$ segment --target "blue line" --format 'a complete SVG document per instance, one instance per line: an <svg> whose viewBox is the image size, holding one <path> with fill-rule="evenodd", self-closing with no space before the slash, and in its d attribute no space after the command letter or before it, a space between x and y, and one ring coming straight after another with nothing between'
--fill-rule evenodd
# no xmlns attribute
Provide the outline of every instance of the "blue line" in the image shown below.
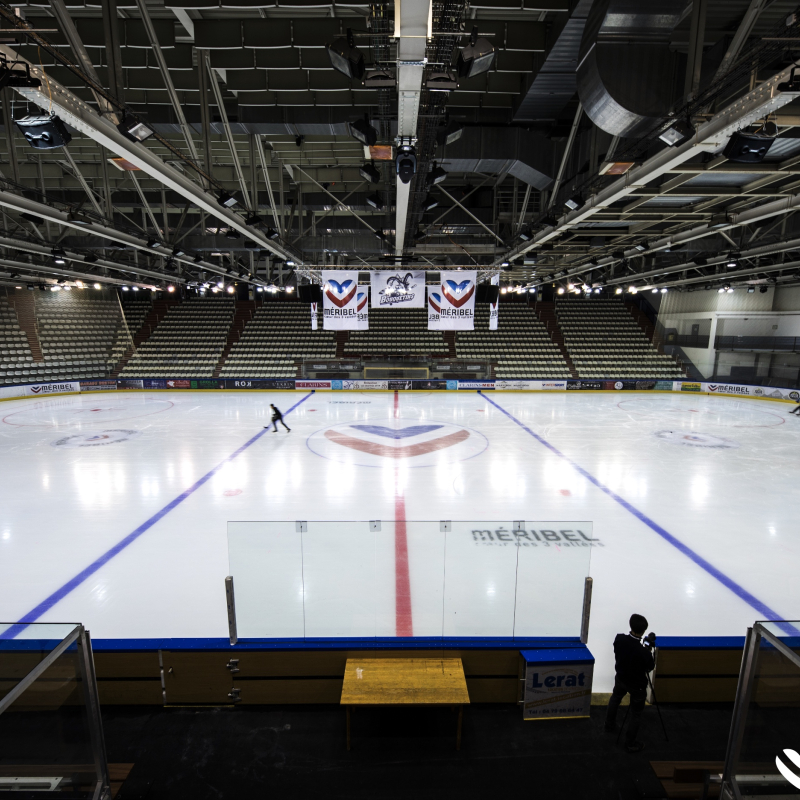
<svg viewBox="0 0 800 800"><path fill-rule="evenodd" d="M15 637L126 548L210 480L223 466L232 461L256 442L267 432L267 426L203 476L195 483L157 512L141 525L54 592L16 623L0 634L0 640L9 640ZM288 410L285 415L289 414L313 395L315 391L311 391Z"/></svg>
<svg viewBox="0 0 800 800"><path fill-rule="evenodd" d="M625 509L714 578L770 621L781 621L783 618L773 610L693 550L609 488L539 435L534 432L487 395L479 391L487 402L489 402L541 444L566 462L581 475ZM787 633L796 634L800 633L793 625L783 626Z"/></svg>

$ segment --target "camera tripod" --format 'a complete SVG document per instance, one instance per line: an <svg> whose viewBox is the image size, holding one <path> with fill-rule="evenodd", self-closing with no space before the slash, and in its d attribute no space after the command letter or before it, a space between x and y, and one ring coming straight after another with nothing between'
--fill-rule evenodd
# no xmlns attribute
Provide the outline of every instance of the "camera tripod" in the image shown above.
<svg viewBox="0 0 800 800"><path fill-rule="evenodd" d="M655 705L665 738L666 741L670 741L669 740L664 721L663 720L652 683L649 674L646 674L647 682L650 689L653 700L653 705ZM617 736L616 744L619 744L619 741L630 711L630 703L628 706Z"/></svg>

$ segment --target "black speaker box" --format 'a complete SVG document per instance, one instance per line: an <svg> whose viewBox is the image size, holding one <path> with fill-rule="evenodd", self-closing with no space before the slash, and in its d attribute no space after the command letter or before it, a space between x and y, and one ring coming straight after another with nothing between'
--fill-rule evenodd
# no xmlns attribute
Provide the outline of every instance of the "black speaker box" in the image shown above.
<svg viewBox="0 0 800 800"><path fill-rule="evenodd" d="M308 285L302 285L298 286L298 298L300 302L307 303L322 303L322 287L317 284L310 284Z"/></svg>
<svg viewBox="0 0 800 800"><path fill-rule="evenodd" d="M737 163L759 163L763 160L775 139L746 134L736 131L731 137L722 154L730 161Z"/></svg>
<svg viewBox="0 0 800 800"><path fill-rule="evenodd" d="M71 141L71 136L63 122L56 116L42 115L44 116L29 116L14 121L29 144L36 149L53 149L65 146Z"/></svg>

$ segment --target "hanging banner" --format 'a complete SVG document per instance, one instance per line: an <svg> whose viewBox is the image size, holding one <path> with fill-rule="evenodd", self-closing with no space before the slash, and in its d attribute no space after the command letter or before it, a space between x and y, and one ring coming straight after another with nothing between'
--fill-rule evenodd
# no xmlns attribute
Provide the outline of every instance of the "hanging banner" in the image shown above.
<svg viewBox="0 0 800 800"><path fill-rule="evenodd" d="M357 292L357 302L356 306L357 316L357 330L369 330L369 287L363 285L358 287Z"/></svg>
<svg viewBox="0 0 800 800"><path fill-rule="evenodd" d="M387 270L370 272L370 281L373 308L384 308L396 306L414 308L422 308L425 304L425 272L420 271Z"/></svg>
<svg viewBox="0 0 800 800"><path fill-rule="evenodd" d="M319 305L315 302L311 302L311 330L318 331L317 307Z"/></svg>
<svg viewBox="0 0 800 800"><path fill-rule="evenodd" d="M428 330L440 330L441 294L440 290L438 286L427 286L427 293L428 301L427 305L428 317Z"/></svg>
<svg viewBox="0 0 800 800"><path fill-rule="evenodd" d="M321 273L323 284L323 330L355 330L359 329L357 305L358 305L358 271L338 271L326 270Z"/></svg>
<svg viewBox="0 0 800 800"><path fill-rule="evenodd" d="M494 302L490 302L489 326L489 330L498 330L499 308L499 292L498 296ZM499 287L500 277L498 273L491 278L491 285Z"/></svg>
<svg viewBox="0 0 800 800"><path fill-rule="evenodd" d="M429 290L429 329L440 330L474 330L474 312L477 271L463 271L441 272L441 283L432 294ZM431 297L439 299L438 322L431 319Z"/></svg>

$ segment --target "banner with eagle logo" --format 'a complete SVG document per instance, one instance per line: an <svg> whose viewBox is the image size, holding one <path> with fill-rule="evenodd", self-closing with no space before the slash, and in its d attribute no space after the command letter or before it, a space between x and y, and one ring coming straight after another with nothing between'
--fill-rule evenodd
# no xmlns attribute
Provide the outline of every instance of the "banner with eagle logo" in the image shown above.
<svg viewBox="0 0 800 800"><path fill-rule="evenodd" d="M426 274L422 271L384 270L370 272L370 285L372 296L371 304L373 308L386 308L396 306L408 308L422 308L425 304L425 294Z"/></svg>
<svg viewBox="0 0 800 800"><path fill-rule="evenodd" d="M323 284L323 330L360 330L358 307L361 301L366 302L366 292L359 300L358 271L351 271L328 270L321 273Z"/></svg>
<svg viewBox="0 0 800 800"><path fill-rule="evenodd" d="M428 330L474 330L474 313L477 271L442 271L440 285L428 288ZM432 314L436 306L438 306L438 313Z"/></svg>

